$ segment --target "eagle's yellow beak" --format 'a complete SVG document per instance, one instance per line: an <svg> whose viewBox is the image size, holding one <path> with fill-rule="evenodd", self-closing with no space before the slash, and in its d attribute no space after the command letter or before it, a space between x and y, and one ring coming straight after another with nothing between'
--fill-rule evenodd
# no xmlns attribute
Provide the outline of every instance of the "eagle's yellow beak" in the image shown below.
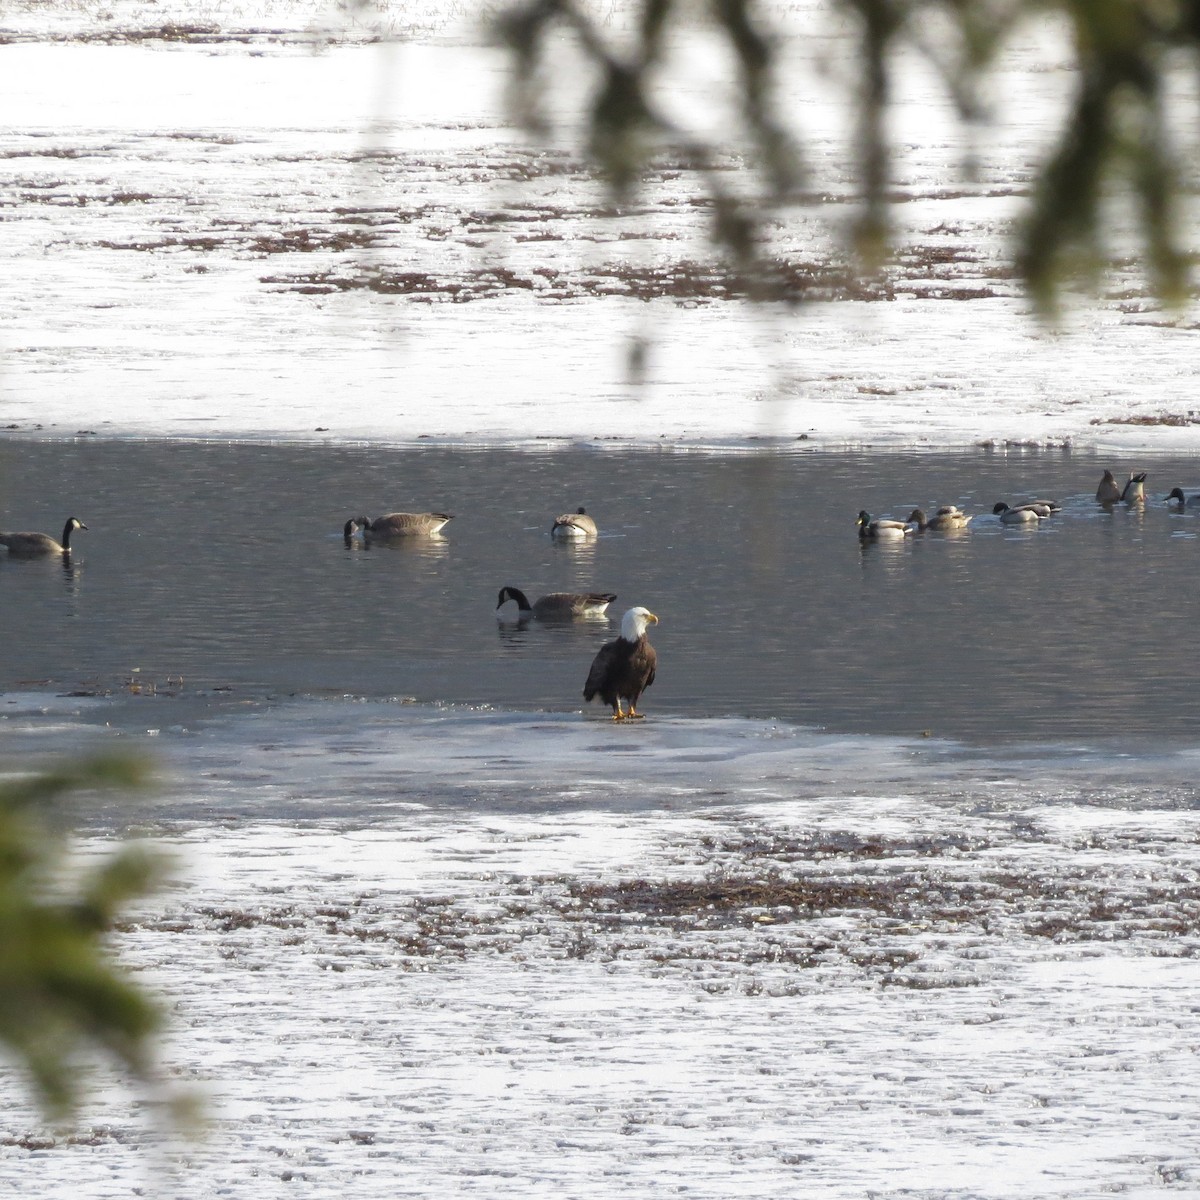
<svg viewBox="0 0 1200 1200"><path fill-rule="evenodd" d="M656 615L652 613L647 613L647 621L655 624L659 623L659 619Z"/></svg>

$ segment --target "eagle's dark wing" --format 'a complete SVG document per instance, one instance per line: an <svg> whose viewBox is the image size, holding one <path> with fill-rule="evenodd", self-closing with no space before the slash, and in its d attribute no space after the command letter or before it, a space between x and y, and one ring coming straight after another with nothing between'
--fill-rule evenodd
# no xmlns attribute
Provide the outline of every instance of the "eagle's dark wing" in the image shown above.
<svg viewBox="0 0 1200 1200"><path fill-rule="evenodd" d="M655 681L657 657L654 647L643 640L643 658L645 673L645 680L642 686L643 690L651 685Z"/></svg>
<svg viewBox="0 0 1200 1200"><path fill-rule="evenodd" d="M618 641L604 643L594 658L584 688L583 695L585 700L589 701L604 691L618 660Z"/></svg>

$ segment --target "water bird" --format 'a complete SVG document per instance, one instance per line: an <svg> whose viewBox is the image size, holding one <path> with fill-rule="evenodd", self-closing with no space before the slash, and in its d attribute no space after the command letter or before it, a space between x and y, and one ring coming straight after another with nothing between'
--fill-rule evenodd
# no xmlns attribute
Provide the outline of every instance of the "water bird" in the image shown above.
<svg viewBox="0 0 1200 1200"><path fill-rule="evenodd" d="M1105 470L1097 489L1096 496L1097 501L1102 504L1108 504L1115 503L1121 499L1122 489L1116 482L1112 470Z"/></svg>
<svg viewBox="0 0 1200 1200"><path fill-rule="evenodd" d="M907 522L917 532L923 532L927 530L950 532L967 528L972 518L960 510L954 505L940 507L933 517L927 519L924 511L919 508L912 510Z"/></svg>
<svg viewBox="0 0 1200 1200"><path fill-rule="evenodd" d="M636 704L643 691L655 681L657 656L646 635L647 625L659 623L659 617L641 606L629 609L622 617L621 632L618 638L602 645L591 665L583 691L584 701L590 701L597 695L613 709L613 720L639 719L644 715L637 712ZM622 699L628 703L628 712L622 710Z"/></svg>
<svg viewBox="0 0 1200 1200"><path fill-rule="evenodd" d="M575 513L562 514L555 518L551 531L551 536L556 538L577 539L591 538L597 536L598 530L594 520L581 505Z"/></svg>
<svg viewBox="0 0 1200 1200"><path fill-rule="evenodd" d="M1166 498L1166 503L1177 503L1182 506L1200 505L1200 494L1193 494L1187 497L1181 487L1176 487L1170 492Z"/></svg>
<svg viewBox="0 0 1200 1200"><path fill-rule="evenodd" d="M1142 503L1145 499L1144 485L1147 478L1147 471L1136 474L1131 472L1128 480L1122 492L1121 500L1128 504Z"/></svg>
<svg viewBox="0 0 1200 1200"><path fill-rule="evenodd" d="M1138 503L1144 501L1144 486L1147 476L1146 471L1137 474L1130 472L1128 481L1122 486L1118 485L1111 471L1105 470L1096 493L1096 500L1102 504L1111 504L1119 502Z"/></svg>
<svg viewBox="0 0 1200 1200"><path fill-rule="evenodd" d="M364 516L352 518L344 525L344 536L348 541L352 536L356 526L361 529L365 538L389 539L400 537L437 535L445 525L454 518L453 514L431 512L421 513L396 512L372 520Z"/></svg>
<svg viewBox="0 0 1200 1200"><path fill-rule="evenodd" d="M904 522L891 519L872 519L869 513L865 510L861 510L857 519L858 534L861 539L871 538L881 540L890 540L899 539L912 532L912 527Z"/></svg>
<svg viewBox="0 0 1200 1200"><path fill-rule="evenodd" d="M580 593L554 592L541 597L531 604L525 593L517 588L506 585L499 590L497 611L510 600L515 601L518 607L518 618L524 620L534 618L546 620L583 618L604 616L608 607L617 597L611 593Z"/></svg>
<svg viewBox="0 0 1200 1200"><path fill-rule="evenodd" d="M996 516L1000 516L1003 512L1019 512L1026 509L1044 518L1050 516L1051 512L1059 512L1063 511L1051 500L1027 500L1023 503L1010 506L1001 500L997 500L991 510Z"/></svg>
<svg viewBox="0 0 1200 1200"><path fill-rule="evenodd" d="M1037 524L1047 516L1048 512L1043 513L1035 507L1019 506L1014 508L1001 501L994 506L993 513L998 516L1001 522L1005 524Z"/></svg>
<svg viewBox="0 0 1200 1200"><path fill-rule="evenodd" d="M61 537L61 543L48 534L37 532L0 532L0 545L7 547L9 556L30 558L54 555L69 555L71 551L70 544L71 535L75 529L87 530L87 526L77 518L72 516L65 523Z"/></svg>

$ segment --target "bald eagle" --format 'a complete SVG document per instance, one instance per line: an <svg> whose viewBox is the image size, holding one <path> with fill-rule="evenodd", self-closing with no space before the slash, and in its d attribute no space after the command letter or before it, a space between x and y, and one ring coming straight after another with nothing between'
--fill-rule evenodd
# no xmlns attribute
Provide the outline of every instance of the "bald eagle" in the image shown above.
<svg viewBox="0 0 1200 1200"><path fill-rule="evenodd" d="M636 710L636 704L641 694L655 679L657 655L645 636L648 624L658 624L658 617L643 607L636 607L627 611L622 618L621 633L617 639L603 645L593 660L583 692L585 701L590 701L597 695L613 708L613 720L642 717ZM622 710L622 699L628 702L628 712Z"/></svg>
<svg viewBox="0 0 1200 1200"><path fill-rule="evenodd" d="M598 530L594 519L588 515L583 507L578 507L577 512L559 515L554 522L550 534L555 538L584 539L597 536Z"/></svg>

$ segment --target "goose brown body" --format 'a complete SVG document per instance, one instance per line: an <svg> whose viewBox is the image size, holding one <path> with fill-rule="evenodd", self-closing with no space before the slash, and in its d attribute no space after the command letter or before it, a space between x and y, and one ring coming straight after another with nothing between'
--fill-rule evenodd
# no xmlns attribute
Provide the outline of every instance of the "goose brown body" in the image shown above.
<svg viewBox="0 0 1200 1200"><path fill-rule="evenodd" d="M598 528L593 518L587 514L583 507L579 507L575 513L562 514L556 517L551 529L551 536L558 538L580 539L596 537L598 533Z"/></svg>
<svg viewBox="0 0 1200 1200"><path fill-rule="evenodd" d="M383 539L412 536L427 536L437 534L453 518L453 514L429 512L423 513L396 512L373 519L362 516L348 520L343 532L347 538L353 535L355 525L361 529L365 538Z"/></svg>
<svg viewBox="0 0 1200 1200"><path fill-rule="evenodd" d="M505 586L499 591L497 609L502 608L510 599L518 605L518 616L522 619L536 618L541 620L570 619L588 617L604 616L608 607L617 597L611 593L579 593L557 592L545 595L531 603L524 592L512 586Z"/></svg>
<svg viewBox="0 0 1200 1200"><path fill-rule="evenodd" d="M87 526L76 517L70 517L64 525L61 543L48 534L37 532L0 532L0 544L6 547L10 556L31 558L48 556L56 554L65 555L70 554L70 540L72 532L76 529L87 529Z"/></svg>

